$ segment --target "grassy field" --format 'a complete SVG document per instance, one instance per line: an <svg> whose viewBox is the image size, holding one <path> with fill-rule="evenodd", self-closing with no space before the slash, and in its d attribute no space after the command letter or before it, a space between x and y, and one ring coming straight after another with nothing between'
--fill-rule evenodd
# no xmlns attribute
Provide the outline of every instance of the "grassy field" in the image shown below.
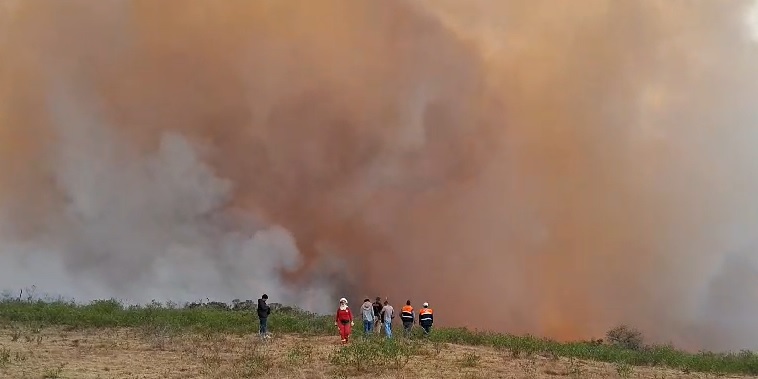
<svg viewBox="0 0 758 379"><path fill-rule="evenodd" d="M402 338L398 329L394 341L378 337L364 338L357 322L351 345L341 347L331 318L281 306L269 318L269 328L275 338L265 343L255 337L258 325L253 312L200 307L190 308L155 303L148 306L125 307L115 301L99 301L84 305L62 302L24 301L6 299L0 302L0 377L37 378L153 378L193 377L234 378L265 376L281 378L306 378L367 376L394 377L411 371L424 377L452 378L568 376L577 377L702 377L706 375L758 375L758 356L750 352L690 354L668 346L646 346L634 330L622 327L610 332L604 342L595 341L564 343L534 337L470 331L465 329L445 328L436 329L429 338L422 338L418 329L412 338ZM147 362L152 362L140 372L131 372ZM124 357L137 360L129 364L122 362Z"/></svg>

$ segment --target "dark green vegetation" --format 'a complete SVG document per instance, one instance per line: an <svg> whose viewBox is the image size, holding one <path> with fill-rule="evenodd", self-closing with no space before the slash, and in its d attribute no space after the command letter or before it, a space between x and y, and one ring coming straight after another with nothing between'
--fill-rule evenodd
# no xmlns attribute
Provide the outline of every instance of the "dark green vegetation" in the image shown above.
<svg viewBox="0 0 758 379"><path fill-rule="evenodd" d="M643 344L641 334L627 327L619 327L609 332L605 341L590 341L562 343L542 338L473 331L461 328L438 328L427 339L417 333L409 342L403 338L401 329L396 331L397 341L386 341L374 338L363 341L360 322L356 322L353 343L337 351L332 358L335 364L348 365L353 361L360 365L361 357L380 357L384 365L399 367L412 355L439 351L444 343L490 347L510 353L518 358L536 355L582 359L614 363L623 366L659 366L680 369L686 372L704 372L720 374L758 374L758 355L748 351L733 353L688 353L669 346L649 346ZM70 328L153 327L181 332L220 333L244 334L257 332L258 325L254 310L234 310L221 306L185 306L181 307L156 303L145 306L123 306L115 300L96 301L86 305L57 301L31 301L6 298L0 302L0 324L6 327L19 324L39 328L47 326L64 326ZM275 334L288 333L304 335L336 335L332 317L319 315L288 307L275 306L269 320L269 330ZM461 365L477 364L472 357Z"/></svg>

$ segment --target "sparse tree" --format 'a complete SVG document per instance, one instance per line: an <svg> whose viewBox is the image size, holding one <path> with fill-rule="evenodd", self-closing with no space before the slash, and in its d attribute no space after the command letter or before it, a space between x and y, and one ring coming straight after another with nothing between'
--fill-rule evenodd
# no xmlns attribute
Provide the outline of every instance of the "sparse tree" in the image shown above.
<svg viewBox="0 0 758 379"><path fill-rule="evenodd" d="M613 345L632 350L640 350L643 346L643 337L641 332L635 328L624 325L619 325L610 330L606 334L607 341Z"/></svg>

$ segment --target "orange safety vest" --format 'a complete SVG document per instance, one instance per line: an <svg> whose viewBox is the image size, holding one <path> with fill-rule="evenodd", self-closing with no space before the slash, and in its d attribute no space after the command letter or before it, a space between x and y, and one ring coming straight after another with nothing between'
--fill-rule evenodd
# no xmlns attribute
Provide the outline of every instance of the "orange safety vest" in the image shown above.
<svg viewBox="0 0 758 379"><path fill-rule="evenodd" d="M432 325L433 321L433 310L430 308L422 308L419 312L419 324L423 326L424 325Z"/></svg>
<svg viewBox="0 0 758 379"><path fill-rule="evenodd" d="M406 305L401 308L401 320L405 322L412 322L414 321L413 308L412 306Z"/></svg>

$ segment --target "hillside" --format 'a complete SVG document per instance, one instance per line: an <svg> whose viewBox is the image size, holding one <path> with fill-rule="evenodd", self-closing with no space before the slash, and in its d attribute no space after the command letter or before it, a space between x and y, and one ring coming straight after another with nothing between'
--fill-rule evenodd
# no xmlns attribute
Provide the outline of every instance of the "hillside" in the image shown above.
<svg viewBox="0 0 758 379"><path fill-rule="evenodd" d="M67 303L50 303L5 300L0 306L0 378L245 378L249 377L294 378L370 377L389 378L507 378L586 377L691 378L711 377L715 374L728 374L732 377L758 374L758 358L748 351L738 354L688 354L671 348L631 345L627 347L597 342L558 343L536 338L467 331L463 329L439 329L427 340L418 335L388 341L382 338L363 339L359 329L348 347L342 347L330 318L284 307L273 313L269 322L273 337L264 343L254 334L258 324L250 312L200 307L168 307L158 304L145 307L125 308L113 301L97 302L86 306Z"/></svg>

